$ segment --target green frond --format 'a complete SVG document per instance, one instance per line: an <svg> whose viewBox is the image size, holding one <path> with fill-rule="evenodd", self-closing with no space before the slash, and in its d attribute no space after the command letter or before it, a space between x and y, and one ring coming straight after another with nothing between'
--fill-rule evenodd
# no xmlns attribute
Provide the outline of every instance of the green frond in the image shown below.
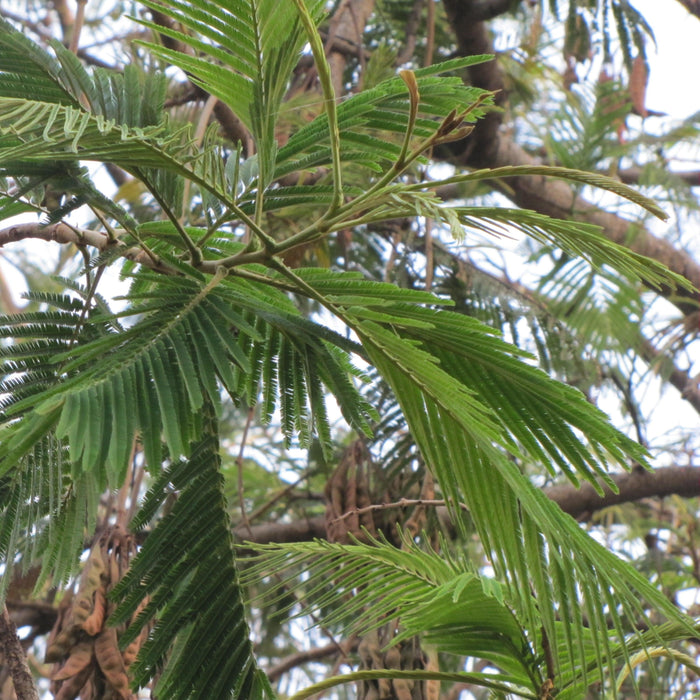
<svg viewBox="0 0 700 700"><path fill-rule="evenodd" d="M498 677L488 673L464 672L445 672L422 670L373 669L355 671L337 676L332 676L309 686L291 695L289 700L306 700L317 696L321 693L332 688L359 681L378 681L382 679L393 680L410 683L416 681L427 681L431 680L448 683L458 683L490 690L493 697L516 697L528 700L536 700L537 696L533 692L519 686L516 680L504 675Z"/></svg>
<svg viewBox="0 0 700 700"><path fill-rule="evenodd" d="M218 443L211 406L207 404L203 436L192 448L189 459L175 462L157 478L146 497L134 525L144 527L163 506L174 488L180 495L170 511L158 520L125 576L111 594L119 603L112 619L113 623L126 622L137 612L142 601L147 598L149 602L120 640L124 646L136 638L145 625L155 623L132 669L136 685L145 685L155 675L160 676L154 692L174 700L222 697L259 700L269 696L254 659L234 557L231 530L223 488Z"/></svg>
<svg viewBox="0 0 700 700"><path fill-rule="evenodd" d="M536 489L508 455L528 454L549 469L560 468L570 479L585 478L599 488L597 479L607 480L605 461L645 460L638 445L610 426L605 415L591 407L580 393L555 381L518 358L516 350L473 319L445 311L435 311L414 303L425 296L379 284L363 286L362 304L352 302L353 277L311 272L304 279L320 293L342 289L331 308L357 332L373 364L390 384L426 462L435 472L442 490L454 509L457 502L466 503L498 575L508 574L510 600L533 631L543 624L550 642L565 636L568 656L583 660L583 631L586 625L606 626L598 600L606 601L618 639L644 614L641 601L646 601L673 621L684 619L644 578L590 539L576 524ZM613 659L607 645L596 639L597 653L611 667ZM605 561L605 572L600 573L600 562ZM380 298L384 288L389 299Z"/></svg>
<svg viewBox="0 0 700 700"><path fill-rule="evenodd" d="M570 17L575 13L581 16L587 26L586 31L596 31L598 41L603 45L603 62L611 62L613 57L613 41L619 48L626 64L629 69L635 53L644 53L647 38L653 39L654 35L652 29L639 11L627 0L593 0L584 3L564 2L560 0L541 0L542 7L546 3L552 13L559 20L567 9Z"/></svg>
<svg viewBox="0 0 700 700"><path fill-rule="evenodd" d="M152 29L154 33L170 37L194 49L193 56L150 42L145 44L153 54L186 71L194 82L232 108L255 137L264 187L271 181L276 151L274 127L290 74L298 58L306 38L293 3L279 3L272 0L236 0L224 7L208 0L187 3L177 0L165 6L148 0L145 5L168 15L188 31L180 31L141 19L135 20ZM314 0L307 5L312 18L319 22L325 3Z"/></svg>
<svg viewBox="0 0 700 700"><path fill-rule="evenodd" d="M12 580L11 572L16 565L25 570L35 564L40 564L40 572L35 586L38 591L49 578L56 585L68 580L75 572L87 536L94 528L98 502L103 490L102 483L92 475L71 476L71 464L65 445L50 434L37 435L13 471L0 478L0 559L6 571L0 581L0 594L4 597L7 587Z"/></svg>
<svg viewBox="0 0 700 700"><path fill-rule="evenodd" d="M13 474L7 474L0 479L0 559L7 568L0 582L0 596L4 598L9 583L12 579L9 573L19 554L19 562L23 568L28 568L32 562L40 560L44 550L40 540L47 540L45 531L58 530L61 538L72 537L71 533L62 530L60 519L56 517L61 510L64 493L63 476L69 464L63 446L52 438L44 438L37 441L23 459L20 467ZM48 562L42 562L45 569L49 569ZM60 575L61 579L66 573L64 568ZM81 538L83 530L81 526L80 531Z"/></svg>
<svg viewBox="0 0 700 700"><path fill-rule="evenodd" d="M16 343L3 351L8 382L19 372L21 385L13 387L13 398L5 407L8 436L0 450L7 469L41 427L67 439L77 472L93 472L108 463L108 483L115 485L121 482L135 433L140 434L149 466L158 469L161 461L161 433L172 458L183 454L199 429L198 416L205 393L216 396L219 381L236 400L243 399L253 406L262 394L265 414L270 416L278 404L281 409L284 429L288 441L298 434L302 444L309 444L313 432L326 436L324 447L329 447L329 424L320 388L325 385L334 392L344 415L355 428L368 433L372 410L348 378L354 372L344 352L357 350L357 345L325 327L304 319L282 292L239 279L215 280L204 286L200 281L148 275L154 285L130 296L131 307L113 317L102 313L87 317L81 330L82 310L42 312L6 317L0 325L0 336L33 339L32 351L42 350L43 358L24 359L23 343ZM113 321L131 317L137 322L115 333ZM250 372L252 367L268 368L257 374ZM41 337L50 342L35 345ZM259 331L256 319L264 321Z"/></svg>
<svg viewBox="0 0 700 700"><path fill-rule="evenodd" d="M62 79L60 64L10 23L0 17L0 95L4 98L25 98L42 102L77 106L76 96L70 93Z"/></svg>
<svg viewBox="0 0 700 700"><path fill-rule="evenodd" d="M493 596L495 582L482 580L466 563L443 557L432 550L423 551L408 539L401 550L386 543L374 540L369 544L340 545L321 541L280 545L244 545L258 553L242 576L242 583L254 583L274 571L273 590L282 592L295 589L304 601L306 610L323 614L324 624L340 626L349 633L363 634L384 624L387 619L400 618L400 632L392 641L392 645L417 634L423 634L443 652L489 660L510 676L508 680L536 690L542 682L537 655L530 646L527 631L520 626L513 612L501 597ZM332 603L339 594L346 596L348 603L335 611ZM298 580L299 571L308 573L308 579ZM362 589L362 596L352 594Z"/></svg>
<svg viewBox="0 0 700 700"><path fill-rule="evenodd" d="M305 270L299 275L325 297L339 315L358 332L370 356L378 349L417 386L434 393L435 401L460 404L465 413L465 427L476 443L490 449L494 441L509 451L525 450L550 469L557 466L576 482L576 474L596 485L599 478L607 479L606 471L600 467L600 460L609 459L624 463L628 457L644 460L640 447L610 425L605 415L592 407L580 392L551 379L542 371L522 361L528 355L497 337L493 330L464 315L424 308L423 303L437 299L428 293L401 289L391 285L364 281L351 274ZM586 443L578 437L577 430L588 438Z"/></svg>
<svg viewBox="0 0 700 700"><path fill-rule="evenodd" d="M578 259L568 260L564 258L541 282L537 297L552 315L565 321L567 326L581 338L596 356L612 350L622 356L632 349L639 349L642 341L640 325L645 313L645 307L638 288L630 284L609 268L593 271L586 261Z"/></svg>
<svg viewBox="0 0 700 700"><path fill-rule="evenodd" d="M407 539L402 549L374 540L368 544L340 545L322 541L265 545L245 544L258 553L242 577L242 582L252 584L274 572L271 591L286 592L292 588L304 602L304 613L310 611L320 614L325 624L338 625L347 633L364 633L383 624L388 619L400 618L401 626L392 644L418 634L444 652L490 661L501 671L494 679L515 684L536 694L549 672L545 666L539 617L532 618L532 627L522 626L522 617L521 601L511 599L512 587L502 589L493 581L481 578L466 564L428 550L424 551ZM617 623L607 633L606 643L601 645L597 624L604 624L605 615L592 598L584 613L596 616L580 627L575 640L566 629L568 620L552 622L555 634L548 642L558 645L554 657L561 661L555 683L565 697L577 698L600 671L603 661L610 663L610 671L627 663L634 652L687 637L689 624L676 621L661 625L657 630L640 633L625 632ZM581 593L566 587L576 598L558 611L566 619L581 600ZM570 528L582 542L589 539L569 518ZM601 574L610 580L627 567L618 560L615 572ZM551 603L539 597L530 601L541 611ZM584 591L594 596L588 585L597 572L591 571L584 581ZM340 609L330 604L344 593L347 601ZM643 579L637 575L636 581L624 580L635 586ZM588 545L580 552L585 557L590 549ZM556 548L552 554L555 561L558 557Z"/></svg>
<svg viewBox="0 0 700 700"><path fill-rule="evenodd" d="M337 112L341 151L344 161L348 153L358 153L358 145L363 147L362 152L375 154L369 162L375 164L383 160L389 163L395 162L400 151L400 137L405 133L408 126L410 103L405 84L400 77L394 77L373 88L353 95L338 105ZM419 115L414 127L415 136L426 138L433 135L438 122L454 110L459 112L475 105L486 93L482 90L467 86L457 77L432 77L450 71L457 70L488 60L490 56L473 56L447 61L415 72L420 93ZM327 165L330 161L330 138L327 115L322 114L294 133L277 155L275 179L299 169ZM469 114L468 121L473 121L484 114L488 100ZM390 138L380 136L381 132L389 132ZM390 140L393 133L395 141Z"/></svg>

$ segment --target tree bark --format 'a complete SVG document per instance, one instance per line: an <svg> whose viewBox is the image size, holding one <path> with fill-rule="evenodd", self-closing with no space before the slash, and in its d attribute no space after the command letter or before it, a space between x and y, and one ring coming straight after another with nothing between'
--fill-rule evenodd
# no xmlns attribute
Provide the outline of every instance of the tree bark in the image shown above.
<svg viewBox="0 0 700 700"><path fill-rule="evenodd" d="M507 180L504 194L520 207L534 210L552 217L584 221L600 226L603 234L610 240L642 255L655 259L690 282L696 290L670 288L654 289L673 303L686 315L698 310L698 290L700 286L700 266L685 251L679 250L665 240L655 236L642 226L609 212L600 209L576 194L568 184L540 176L524 176ZM442 157L467 168L493 168L512 165L540 165L537 159L528 153L501 130L502 112L492 112L479 122L469 137L435 153L436 157ZM460 55L495 53L485 22L472 21L478 3L473 0L444 0L448 20L455 34ZM496 104L501 105L507 101L504 79L497 61L493 60L471 68L469 72L472 85L496 92Z"/></svg>
<svg viewBox="0 0 700 700"><path fill-rule="evenodd" d="M640 469L610 475L620 492L616 493L602 483L603 495L599 495L591 484L585 483L578 488L569 483L544 488L544 493L567 513L579 521L588 521L595 512L607 507L646 498L656 498L674 495L689 498L700 496L700 468L691 466L681 467L674 466L655 469L652 473ZM306 541L318 538L325 538L325 515L288 522L271 522L251 526L251 531L240 528L235 531L237 538L258 544Z"/></svg>
<svg viewBox="0 0 700 700"><path fill-rule="evenodd" d="M0 649L5 663L9 669L16 695L18 700L39 700L38 692L35 687L32 675L28 665L26 655L22 647L20 639L17 635L15 626L10 618L7 608L4 604L0 621Z"/></svg>

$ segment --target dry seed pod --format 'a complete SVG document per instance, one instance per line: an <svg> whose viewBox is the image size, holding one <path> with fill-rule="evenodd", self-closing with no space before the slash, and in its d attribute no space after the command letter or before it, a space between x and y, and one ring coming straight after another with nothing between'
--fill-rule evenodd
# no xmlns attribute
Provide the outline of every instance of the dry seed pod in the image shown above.
<svg viewBox="0 0 700 700"><path fill-rule="evenodd" d="M62 683L60 689L55 693L54 700L75 700L87 682L92 671L92 667L88 666L78 674L68 679Z"/></svg>
<svg viewBox="0 0 700 700"><path fill-rule="evenodd" d="M106 570L106 566L101 548L95 544L92 548L86 564L85 573L85 579L87 586L93 591L100 587L102 582L101 578Z"/></svg>
<svg viewBox="0 0 700 700"><path fill-rule="evenodd" d="M94 607L94 596L96 591L103 586L103 582L102 578L106 570L105 563L99 546L93 546L85 566L80 582L79 589L73 604L72 611L73 618L72 623L74 627L81 628L92 612Z"/></svg>
<svg viewBox="0 0 700 700"><path fill-rule="evenodd" d="M88 679L87 683L83 687L80 694L80 700L100 700L100 696L97 691L93 673L93 675Z"/></svg>
<svg viewBox="0 0 700 700"><path fill-rule="evenodd" d="M634 60L632 66L629 83L629 92L634 112L643 118L648 117L648 112L646 108L646 92L649 75L648 65L642 55L638 55Z"/></svg>
<svg viewBox="0 0 700 700"><path fill-rule="evenodd" d="M412 700L412 695L411 691L415 682L404 679L394 679L392 683L394 694L397 700Z"/></svg>
<svg viewBox="0 0 700 700"><path fill-rule="evenodd" d="M95 592L94 606L92 611L82 624L82 629L91 636L97 635L102 628L105 617L106 607L107 603L105 594L102 588L98 588Z"/></svg>
<svg viewBox="0 0 700 700"><path fill-rule="evenodd" d="M142 629L137 638L127 646L122 653L125 666L128 669L134 662L141 648L148 638L150 630L150 625L146 625ZM135 618L136 614L132 619L132 623Z"/></svg>
<svg viewBox="0 0 700 700"><path fill-rule="evenodd" d="M50 663L57 662L64 658L69 652L74 640L70 638L66 630L70 627L71 610L73 597L73 593L69 590L63 596L58 606L58 612L56 620L47 641L47 651L45 657L45 662Z"/></svg>
<svg viewBox="0 0 700 700"><path fill-rule="evenodd" d="M117 692L122 700L128 700L131 696L128 677L122 656L118 647L116 630L110 627L103 630L96 638L94 643L95 655L101 669L111 687Z"/></svg>
<svg viewBox="0 0 700 700"><path fill-rule="evenodd" d="M127 646L122 653L123 662L127 670L134 662L142 644L142 635L139 635L136 639Z"/></svg>
<svg viewBox="0 0 700 700"><path fill-rule="evenodd" d="M65 680L78 674L91 664L93 653L93 646L91 641L84 640L73 647L69 657L66 661L51 677L53 681Z"/></svg>
<svg viewBox="0 0 700 700"><path fill-rule="evenodd" d="M429 680L425 682L425 696L426 700L439 700L440 694L440 681L436 680ZM426 651L427 658L427 662L424 668L428 671L439 671L439 660L437 652L433 648Z"/></svg>
<svg viewBox="0 0 700 700"><path fill-rule="evenodd" d="M52 641L48 645L44 660L48 663L55 663L59 662L69 654L76 641L76 635L73 627L66 627L60 631Z"/></svg>
<svg viewBox="0 0 700 700"><path fill-rule="evenodd" d="M109 584L108 589L114 586L121 578L121 574L119 562L119 558L116 552L113 550L109 557Z"/></svg>
<svg viewBox="0 0 700 700"><path fill-rule="evenodd" d="M91 614L93 607L93 591L81 590L76 597L72 610L72 626L80 628Z"/></svg>

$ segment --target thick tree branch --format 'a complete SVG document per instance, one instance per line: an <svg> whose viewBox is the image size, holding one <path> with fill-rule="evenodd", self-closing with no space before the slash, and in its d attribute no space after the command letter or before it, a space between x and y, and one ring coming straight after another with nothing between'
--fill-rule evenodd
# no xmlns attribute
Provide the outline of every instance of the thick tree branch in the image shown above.
<svg viewBox="0 0 700 700"><path fill-rule="evenodd" d="M277 521L261 523L250 527L250 532L247 527L239 526L234 531L234 535L240 539L259 544L274 542L279 543L306 541L318 538L325 539L326 535L326 524L325 515L314 516L314 517L284 522Z"/></svg>
<svg viewBox="0 0 700 700"><path fill-rule="evenodd" d="M601 497L590 484L585 483L578 489L569 483L545 488L544 493L567 513L578 520L586 521L597 511L607 507L648 498L656 498L674 495L689 498L700 496L700 467L663 467L649 472L637 468L628 473L612 474L611 478L620 490L618 494L601 484L604 493ZM259 544L294 542L325 538L325 516L320 516L287 522L272 522L251 526L251 532L240 528L234 532L239 538Z"/></svg>
<svg viewBox="0 0 700 700"><path fill-rule="evenodd" d="M5 663L9 668L16 696L22 700L38 700L39 698L28 663L14 624L11 620L6 606L4 604L0 618L0 649Z"/></svg>
<svg viewBox="0 0 700 700"><path fill-rule="evenodd" d="M602 233L610 240L662 263L674 272L686 278L696 289L700 288L700 266L685 252L677 249L667 241L656 237L644 228L616 215L600 209L576 194L568 184L538 176L525 176L507 180L504 192L518 206L540 212L557 218L576 219L596 224L602 228ZM493 168L512 165L540 165L533 157L500 130L501 114L493 112L481 121L467 139L450 145L450 155L443 151L435 155L449 158L456 164L470 168ZM444 0L447 16L457 38L458 52L462 55L493 53L493 46L484 23L467 20L478 3L473 0ZM470 77L473 85L489 90L498 90L496 102L502 104L505 98L503 77L496 60L470 68ZM658 290L686 315L698 310L698 292L668 287Z"/></svg>
<svg viewBox="0 0 700 700"><path fill-rule="evenodd" d="M578 489L569 484L564 484L547 488L543 492L561 507L563 511L580 520L587 520L596 511L610 506L652 497L663 497L671 495L677 495L687 498L700 496L700 467L667 467L648 472L637 468L628 473L610 475L620 491L616 494L608 487L603 485L604 495L598 495L592 485L585 483Z"/></svg>
<svg viewBox="0 0 700 700"><path fill-rule="evenodd" d="M492 19L508 12L513 6L512 0L479 0L472 3L465 18L473 22L480 22Z"/></svg>
<svg viewBox="0 0 700 700"><path fill-rule="evenodd" d="M658 362L662 367L662 376L666 375L663 371L664 365L670 366L667 376L667 380L680 392L681 398L685 399L700 415L700 386L698 382L698 378L691 376L690 372L677 367L666 357L656 349L650 341L644 340L640 349L640 354L646 362L652 365Z"/></svg>
<svg viewBox="0 0 700 700"><path fill-rule="evenodd" d="M102 252L112 246L119 246L122 257L160 272L171 273L171 269L154 259L144 250L135 246L131 247L122 242L112 242L107 235L99 231L72 227L60 222L48 225L38 223L19 224L0 230L0 248L7 244L29 239L34 239L57 242L63 244L74 244L78 246L91 246Z"/></svg>
<svg viewBox="0 0 700 700"><path fill-rule="evenodd" d="M345 91L343 81L344 70L347 64L348 55L336 47L336 37L339 37L350 45L359 47L359 61L363 65L367 57L364 53L362 38L366 24L374 8L374 0L345 0L340 2L330 22L328 33L325 44L336 97L340 97Z"/></svg>

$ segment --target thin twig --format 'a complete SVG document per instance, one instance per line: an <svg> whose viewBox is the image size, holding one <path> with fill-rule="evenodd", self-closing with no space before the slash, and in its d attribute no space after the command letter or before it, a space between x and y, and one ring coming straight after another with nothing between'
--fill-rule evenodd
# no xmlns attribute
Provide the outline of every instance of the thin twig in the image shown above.
<svg viewBox="0 0 700 700"><path fill-rule="evenodd" d="M435 36L435 3L431 1L427 1L427 26L426 43L424 59L424 66L429 66L433 64L433 59Z"/></svg>
<svg viewBox="0 0 700 700"><path fill-rule="evenodd" d="M131 470L127 469L124 481L118 493L115 510L116 510L116 525L127 531L130 518L127 516L126 502L130 494L133 499L132 485L133 481L133 476ZM132 447L129 460L129 465L133 465L136 449L136 438L132 442Z"/></svg>
<svg viewBox="0 0 700 700"><path fill-rule="evenodd" d="M274 682L291 669L311 661L316 661L339 652L336 643L331 643L324 646L292 654L284 658L277 664L268 670L267 674L270 681ZM346 655L356 647L358 641L357 637L352 637L340 644L343 649Z"/></svg>
<svg viewBox="0 0 700 700"><path fill-rule="evenodd" d="M334 523L346 518L359 515L368 512L390 509L412 507L416 506L433 507L447 506L446 500L422 499L410 499L402 498L395 502L378 504L374 504L360 508L351 509L330 522ZM469 510L467 504L459 503L459 507L465 511Z"/></svg>
<svg viewBox="0 0 700 700"><path fill-rule="evenodd" d="M425 246L426 263L425 286L426 291L431 291L434 273L434 255L433 246L432 225L432 221L430 218L426 218L425 223L425 234L424 238Z"/></svg>
<svg viewBox="0 0 700 700"><path fill-rule="evenodd" d="M196 128L194 138L194 145L198 150L202 144L210 118L218 101L217 97L210 94L200 114ZM183 208L180 214L180 219L183 225L186 223L186 208L185 203L189 201L189 194L191 186L191 179L185 179L182 198Z"/></svg>
<svg viewBox="0 0 700 700"><path fill-rule="evenodd" d="M77 54L80 35L84 24L85 15L85 11L87 0L77 0L77 10L71 33L71 37L69 49L72 53Z"/></svg>
<svg viewBox="0 0 700 700"><path fill-rule="evenodd" d="M248 517L248 521L254 521L275 505L278 501L287 496L303 481L309 477L309 473L304 473L301 477L284 488L279 491L253 511Z"/></svg>
<svg viewBox="0 0 700 700"><path fill-rule="evenodd" d="M239 503L241 515L241 523L247 530L250 536L252 536L252 532L247 514L246 513L244 495L244 479L243 470L244 464L243 457L249 430L254 414L254 410L251 406L249 409L241 441L239 453L236 462L238 474L238 489Z"/></svg>

